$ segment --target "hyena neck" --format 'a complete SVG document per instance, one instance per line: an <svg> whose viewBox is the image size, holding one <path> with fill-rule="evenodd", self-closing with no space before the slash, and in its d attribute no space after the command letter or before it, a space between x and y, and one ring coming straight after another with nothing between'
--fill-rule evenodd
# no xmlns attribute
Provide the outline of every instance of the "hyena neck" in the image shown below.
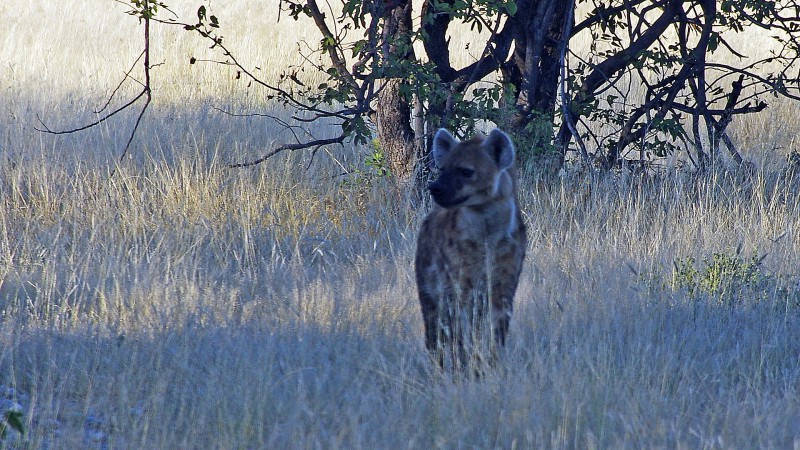
<svg viewBox="0 0 800 450"><path fill-rule="evenodd" d="M469 222L472 238L478 240L483 240L487 242L496 242L506 238L510 238L518 226L517 219L517 212L518 208L515 196L512 194L503 197L501 201L495 201L490 203L465 207L466 213L471 219Z"/></svg>

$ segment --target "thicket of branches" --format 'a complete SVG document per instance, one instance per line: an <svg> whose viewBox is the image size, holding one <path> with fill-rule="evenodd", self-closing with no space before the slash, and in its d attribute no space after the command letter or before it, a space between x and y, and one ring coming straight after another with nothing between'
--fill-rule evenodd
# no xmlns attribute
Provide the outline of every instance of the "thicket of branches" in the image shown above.
<svg viewBox="0 0 800 450"><path fill-rule="evenodd" d="M487 120L512 133L524 159L543 157L560 165L571 152L593 166L609 169L626 160L648 161L680 151L701 171L727 151L735 163L743 161L726 130L735 117L762 111L775 96L799 100L800 6L797 1L732 0L421 0L280 0L276 5L285 20L310 21L319 32L319 41L306 43L306 70L320 71L326 81L312 86L295 77L299 67L288 67L280 80L261 80L252 69L262 61L240 61L223 35L224 26L205 4L191 21L156 14L169 8L163 1L131 0L129 13L143 22L146 84L138 98L149 98L148 28L151 20L165 26L180 26L210 42L221 53L223 63L233 65L277 102L297 111L296 122L334 121L341 129L335 137L291 141L270 149L258 158L236 166L256 165L280 151L318 148L350 141L363 145L377 136L393 175L404 179L425 172L429 140L438 127L445 126L463 137ZM448 34L454 23L462 23L484 37L482 49L470 49L476 56L464 66L455 65L452 55L465 49L454 48ZM767 34L775 44L766 56L760 48L737 48L728 38L743 32ZM573 42L589 37L591 46L578 50Z"/></svg>

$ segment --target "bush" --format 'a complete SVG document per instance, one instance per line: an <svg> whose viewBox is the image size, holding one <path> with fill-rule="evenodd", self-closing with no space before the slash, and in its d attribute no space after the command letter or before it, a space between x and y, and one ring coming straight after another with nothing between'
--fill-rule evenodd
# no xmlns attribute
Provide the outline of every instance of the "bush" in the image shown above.
<svg viewBox="0 0 800 450"><path fill-rule="evenodd" d="M735 306L745 304L757 304L772 299L777 302L788 303L797 307L799 301L797 293L781 285L781 277L764 271L761 264L765 256L759 257L754 256L748 259L723 253L713 253L711 257L703 260L702 264L697 264L693 257L674 261L671 279L672 290L685 290L691 300L707 299L713 304Z"/></svg>

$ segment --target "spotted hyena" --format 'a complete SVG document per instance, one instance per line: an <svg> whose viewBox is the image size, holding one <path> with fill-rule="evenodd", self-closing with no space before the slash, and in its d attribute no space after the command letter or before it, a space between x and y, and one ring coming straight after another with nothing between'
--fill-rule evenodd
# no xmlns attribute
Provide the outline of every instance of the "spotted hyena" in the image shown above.
<svg viewBox="0 0 800 450"><path fill-rule="evenodd" d="M515 150L509 137L497 128L487 136L480 135L459 143L445 128L435 134L432 150L434 161L441 174L428 188L436 205L423 222L419 235L415 262L418 291L425 327L426 346L436 357L440 365L461 369L484 359L487 350L491 356L495 347L504 345L512 312L513 298L518 284L526 246L526 231L518 205L516 191Z"/></svg>

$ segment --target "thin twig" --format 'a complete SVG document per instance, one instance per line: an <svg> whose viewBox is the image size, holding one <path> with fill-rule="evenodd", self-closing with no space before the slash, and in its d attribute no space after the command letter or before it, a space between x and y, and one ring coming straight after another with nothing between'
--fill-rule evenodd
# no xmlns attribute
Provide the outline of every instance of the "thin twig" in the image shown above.
<svg viewBox="0 0 800 450"><path fill-rule="evenodd" d="M130 78L130 75L136 66L144 55L147 50L145 49L140 54L129 69L125 73L123 78L117 86L112 92L107 100L106 104L102 106L99 110L95 111L96 115L102 113L105 109L109 107L113 99L116 94L121 88L126 80Z"/></svg>
<svg viewBox="0 0 800 450"><path fill-rule="evenodd" d="M142 92L146 97L145 103L140 111L125 147L119 159L119 163L121 164L125 157L132 143L142 119L152 99L150 84L150 58L149 21L149 16L144 17L144 39L145 43L144 56L144 64L145 84ZM115 166L111 173L112 178L115 173L118 166Z"/></svg>
<svg viewBox="0 0 800 450"><path fill-rule="evenodd" d="M559 85L564 120L570 132L577 142L581 156L587 166L591 166L589 156L584 143L574 124L572 114L569 107L570 103L566 93L565 86L567 82L566 63L566 54L572 25L574 8L574 0L570 0L570 4L567 8L568 13L563 31L559 59L561 78Z"/></svg>
<svg viewBox="0 0 800 450"><path fill-rule="evenodd" d="M144 49L124 76L122 80L112 92L106 102L96 113L100 113L108 108L114 97L127 79L134 79L131 74L137 64L144 58L144 72L145 80L143 84L139 82L142 86L142 91L125 104L94 121L85 125L65 130L51 130L37 114L36 118L42 128L34 127L37 131L54 135L73 134L99 125L130 107L144 96L145 102L137 117L133 128L119 159L119 164L123 161L131 146L142 119L150 104L152 99L150 79L150 44L149 35L150 19L149 2L145 1L143 8L148 13L138 16L144 22ZM111 172L110 177L115 175L118 165Z"/></svg>

